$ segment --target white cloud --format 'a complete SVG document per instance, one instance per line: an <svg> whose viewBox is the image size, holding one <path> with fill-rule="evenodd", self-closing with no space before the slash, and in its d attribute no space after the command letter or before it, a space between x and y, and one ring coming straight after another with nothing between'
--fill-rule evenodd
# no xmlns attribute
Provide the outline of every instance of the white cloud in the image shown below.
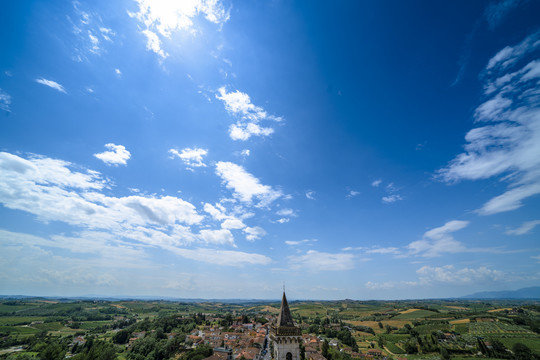
<svg viewBox="0 0 540 360"><path fill-rule="evenodd" d="M290 267L293 269L303 269L314 272L327 271L340 271L354 269L354 255L349 253L332 253L320 252L313 250L309 250L306 254L297 256L289 256Z"/></svg>
<svg viewBox="0 0 540 360"><path fill-rule="evenodd" d="M126 165L131 156L130 152L126 150L126 148L122 145L117 145L110 143L105 145L105 147L110 150L102 153L98 153L94 154L95 157L103 161L105 164L117 166L118 165Z"/></svg>
<svg viewBox="0 0 540 360"><path fill-rule="evenodd" d="M3 110L7 112L11 112L10 108L11 102L11 96L5 92L0 88L0 110Z"/></svg>
<svg viewBox="0 0 540 360"><path fill-rule="evenodd" d="M88 229L100 229L122 237L133 239L145 243L160 246L164 244L190 244L198 239L191 233L188 226L201 223L204 217L198 214L195 207L187 201L171 196L156 197L150 196L138 196L117 197L107 196L100 192L109 186L96 171L79 172L70 170L74 166L65 161L35 156L26 159L7 153L0 153L0 170L3 174L0 178L0 201L6 208L24 211L35 215L43 222L58 221Z"/></svg>
<svg viewBox="0 0 540 360"><path fill-rule="evenodd" d="M221 229L217 230L201 230L199 236L205 243L210 244L214 244L221 245L225 244L234 246L234 238L231 232L227 229Z"/></svg>
<svg viewBox="0 0 540 360"><path fill-rule="evenodd" d="M277 210L276 215L283 217L275 221L282 224L289 222L291 217L296 217L298 216L296 212L293 209L285 208L283 209Z"/></svg>
<svg viewBox="0 0 540 360"><path fill-rule="evenodd" d="M532 256L530 257L536 260L540 263L540 255L536 256Z"/></svg>
<svg viewBox="0 0 540 360"><path fill-rule="evenodd" d="M31 237L33 245L42 248L57 248L76 253L95 254L97 267L100 261L106 261L112 264L122 264L121 259L138 259L132 266L137 266L146 256L144 250L149 247L158 247L189 259L223 265L241 266L245 264L267 264L272 260L266 256L242 252L208 249L187 249L182 246L200 243L215 246L234 246L234 237L227 227L215 230L206 228L194 233L190 227L201 225L204 219L192 204L179 198L170 196L159 197L138 195L123 197L106 196L101 192L111 185L95 171L73 171L73 165L67 162L34 155L27 159L0 151L0 202L5 208L20 210L35 215L42 222L58 221L79 227L79 231L75 236L55 235L50 240L24 234L22 242L28 242ZM224 209L219 205L205 204L204 208L215 218L225 219L230 228L239 228L239 223L234 221L234 217L223 215ZM243 230L251 240L264 236L265 232L261 227L247 227ZM0 231L0 237L4 234L12 242L20 236Z"/></svg>
<svg viewBox="0 0 540 360"><path fill-rule="evenodd" d="M263 237L267 234L265 230L258 226L254 226L256 227L245 227L243 230L246 235L246 239L249 241L254 241L259 239Z"/></svg>
<svg viewBox="0 0 540 360"><path fill-rule="evenodd" d="M170 250L183 257L198 261L201 261L216 265L236 266L239 267L246 265L267 265L272 261L269 257L259 254L227 250L199 249L188 249L174 248Z"/></svg>
<svg viewBox="0 0 540 360"><path fill-rule="evenodd" d="M277 117L270 115L262 108L253 104L248 94L241 92L237 90L233 92L227 92L226 87L220 87L215 97L223 102L228 113L235 117L239 120L229 127L229 135L234 140L246 140L253 136L268 136L274 132L273 128L259 126L259 123L264 120L281 121L282 117Z"/></svg>
<svg viewBox="0 0 540 360"><path fill-rule="evenodd" d="M248 204L252 202L254 198L260 202L256 206L263 207L267 206L275 200L282 196L282 192L274 189L270 186L261 184L259 180L245 170L242 166L229 162L218 162L216 165L216 174L222 178L223 182L227 188L233 190L233 195L241 201Z"/></svg>
<svg viewBox="0 0 540 360"><path fill-rule="evenodd" d="M360 195L360 191L350 190L346 196L347 199L350 199L359 195Z"/></svg>
<svg viewBox="0 0 540 360"><path fill-rule="evenodd" d="M213 205L205 202L204 207L204 211L211 215L216 220L220 221L227 218L228 217L224 214L225 210L220 204L216 204L216 206Z"/></svg>
<svg viewBox="0 0 540 360"><path fill-rule="evenodd" d="M516 209L522 207L524 200L540 193L540 129L540 93L537 87L537 82L540 77L540 64L537 60L530 62L518 70L512 73L506 71L519 63L523 55L540 48L540 32L536 32L516 46L503 49L488 62L486 75L486 95L491 96L475 110L476 122L489 123L484 126L472 129L466 136L465 152L456 156L447 167L438 171L436 177L449 183L465 180L477 180L501 176L501 181L508 182L508 189L502 194L487 201L478 211L482 216Z"/></svg>
<svg viewBox="0 0 540 360"><path fill-rule="evenodd" d="M238 123L232 124L229 128L229 135L231 139L236 140L240 140L244 141L249 139L252 135L259 136L267 136L271 135L274 131L272 128L268 128L262 127L255 123Z"/></svg>
<svg viewBox="0 0 540 360"><path fill-rule="evenodd" d="M365 287L368 289L373 290L384 290L393 289L399 286L399 283L393 282L376 283L374 282L369 281L365 283Z"/></svg>
<svg viewBox="0 0 540 360"><path fill-rule="evenodd" d="M465 245L457 241L452 237L451 233L462 229L468 225L468 221L453 220L440 227L429 230L424 235L422 240L415 241L409 244L407 247L411 254L427 257L434 257L439 256L444 253L454 253L466 251Z"/></svg>
<svg viewBox="0 0 540 360"><path fill-rule="evenodd" d="M374 187L378 187L382 182L382 180L380 179L376 179L378 180L375 180L370 184Z"/></svg>
<svg viewBox="0 0 540 360"><path fill-rule="evenodd" d="M389 183L385 188L386 193L387 191L387 195L382 197L382 202L388 204L403 200L403 197L399 194L397 193L399 189L393 184L395 183Z"/></svg>
<svg viewBox="0 0 540 360"><path fill-rule="evenodd" d="M306 244L314 241L315 240L305 239L304 240L294 241L289 240L285 241L285 245L286 244L290 246L297 246L302 244Z"/></svg>
<svg viewBox="0 0 540 360"><path fill-rule="evenodd" d="M523 235L528 233L532 230L537 226L540 225L540 220L534 220L532 221L524 222L521 226L515 229L506 231L505 233L509 235Z"/></svg>
<svg viewBox="0 0 540 360"><path fill-rule="evenodd" d="M393 203L397 201L399 201L403 199L399 194L394 194L390 195L382 197L382 201L385 203Z"/></svg>
<svg viewBox="0 0 540 360"><path fill-rule="evenodd" d="M117 68L115 68L115 71L114 69L116 75L119 76L123 75L122 74L121 70Z"/></svg>
<svg viewBox="0 0 540 360"><path fill-rule="evenodd" d="M246 227L246 226L240 219L232 218L228 218L230 219L226 219L221 225L222 228L227 229L242 229Z"/></svg>
<svg viewBox="0 0 540 360"><path fill-rule="evenodd" d="M74 11L74 18L68 16L68 21L70 21L72 28L72 32L75 37L73 53L75 53L72 59L79 62L87 59L87 54L100 55L105 51L102 45L102 40L112 44L112 39L116 34L112 29L105 27L99 14L89 11L81 9L81 3L77 1L73 1Z"/></svg>
<svg viewBox="0 0 540 360"><path fill-rule="evenodd" d="M296 217L297 215L293 209L285 208L283 209L281 209L276 212L277 215L281 216Z"/></svg>
<svg viewBox="0 0 540 360"><path fill-rule="evenodd" d="M36 82L54 89L60 92L67 94L67 93L63 86L56 82L52 80L49 80L44 78L40 78L35 80Z"/></svg>
<svg viewBox="0 0 540 360"><path fill-rule="evenodd" d="M162 50L161 46L161 42L157 34L147 29L148 30L143 30L142 33L146 36L147 40L147 44L146 46L147 50L150 50L154 52L159 55L162 59L164 59L170 55Z"/></svg>
<svg viewBox="0 0 540 360"><path fill-rule="evenodd" d="M372 290L386 290L400 288L400 289L414 287L423 287L440 284L446 285L486 285L486 283L490 283L508 280L507 274L497 270L493 270L484 266L477 268L465 268L457 269L452 265L446 265L441 267L423 266L417 270L418 279L411 281L389 281L380 283L369 281L364 284L366 288Z"/></svg>
<svg viewBox="0 0 540 360"><path fill-rule="evenodd" d="M520 43L514 46L508 46L499 51L497 54L490 59L485 69L492 72L503 70L509 66L513 65L521 58L525 55L537 49L540 45L540 31L532 34L526 38Z"/></svg>
<svg viewBox="0 0 540 360"><path fill-rule="evenodd" d="M488 282L492 282L501 280L506 276L503 272L496 270L492 270L486 267L457 269L452 265L448 265L440 267L423 266L415 272L419 275L420 282L424 284L437 282L442 283L456 284L460 285L467 284L474 284L476 283L485 285Z"/></svg>
<svg viewBox="0 0 540 360"><path fill-rule="evenodd" d="M245 149L241 151L241 155L246 157L250 156L250 151L249 149Z"/></svg>
<svg viewBox="0 0 540 360"><path fill-rule="evenodd" d="M198 167L206 167L206 165L203 161L203 157L208 154L208 150L200 148L185 148L179 152L175 149L169 149L169 153L180 158L184 163L188 169L192 169Z"/></svg>
<svg viewBox="0 0 540 360"><path fill-rule="evenodd" d="M401 253L401 252L398 248L394 247L388 247L386 248L374 248L366 250L365 252L369 254L389 254L396 255Z"/></svg>
<svg viewBox="0 0 540 360"><path fill-rule="evenodd" d="M305 193L306 198L310 199L311 200L315 200L315 191L311 191L311 190Z"/></svg>
<svg viewBox="0 0 540 360"><path fill-rule="evenodd" d="M162 40L166 39L171 40L173 32L180 31L187 31L195 34L194 25L194 20L199 15L203 15L206 20L217 25L221 26L230 19L229 11L225 9L222 3L218 0L186 0L180 1L158 0L136 0L139 9L136 13L127 12L130 16L136 18L145 27L141 32L147 37L147 49L156 53L162 58L166 58L168 55L162 48Z"/></svg>

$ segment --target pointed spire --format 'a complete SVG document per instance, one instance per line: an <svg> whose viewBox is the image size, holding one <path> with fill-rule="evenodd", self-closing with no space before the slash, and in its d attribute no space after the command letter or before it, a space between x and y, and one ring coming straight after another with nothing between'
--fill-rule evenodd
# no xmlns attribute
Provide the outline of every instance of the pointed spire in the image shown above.
<svg viewBox="0 0 540 360"><path fill-rule="evenodd" d="M277 325L280 327L282 326L293 327L295 326L293 320L288 304L285 293L284 291L281 304L280 313L278 317Z"/></svg>

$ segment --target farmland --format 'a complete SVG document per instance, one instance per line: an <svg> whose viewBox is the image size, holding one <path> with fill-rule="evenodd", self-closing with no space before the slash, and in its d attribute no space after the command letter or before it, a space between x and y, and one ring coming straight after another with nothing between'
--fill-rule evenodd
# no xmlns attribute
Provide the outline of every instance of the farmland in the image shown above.
<svg viewBox="0 0 540 360"><path fill-rule="evenodd" d="M340 360L363 359L370 350L380 350L383 358L394 359L405 356L409 359L438 359L444 355L451 359L494 359L511 357L516 346L525 346L532 358L540 356L540 306L537 302L503 301L366 301L297 301L289 304L295 322L301 327L305 342L316 343L315 349L320 352L324 342L334 343L326 353L327 360ZM146 347L151 341L157 352L163 346L167 347L167 358L179 358L189 360L195 345L187 341L189 337L208 329L219 331L234 331L230 324L240 324L247 319L258 327L269 321L273 321L279 310L279 302L241 303L147 301L59 300L30 299L26 300L6 300L0 303L0 359L40 358L46 349L56 346L63 356L67 354L76 359L85 359L79 344L91 339L97 350L109 353L111 359L136 359L135 353L139 347L127 344L116 335L123 332L130 338L141 332L154 335L129 340L135 344L145 341Z"/></svg>

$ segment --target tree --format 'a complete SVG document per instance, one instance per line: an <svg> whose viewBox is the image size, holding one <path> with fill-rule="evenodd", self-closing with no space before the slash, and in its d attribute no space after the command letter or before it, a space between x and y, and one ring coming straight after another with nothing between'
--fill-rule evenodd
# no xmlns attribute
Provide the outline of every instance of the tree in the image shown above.
<svg viewBox="0 0 540 360"><path fill-rule="evenodd" d="M381 349L384 348L385 342L385 340L383 336L379 336L378 339L378 344Z"/></svg>
<svg viewBox="0 0 540 360"><path fill-rule="evenodd" d="M114 343L121 344L125 344L128 342L130 334L130 332L126 330L120 330L112 338Z"/></svg>
<svg viewBox="0 0 540 360"><path fill-rule="evenodd" d="M414 341L409 340L411 341L407 341L404 346L404 350L408 353L406 354L416 354L418 351L417 343Z"/></svg>
<svg viewBox="0 0 540 360"><path fill-rule="evenodd" d="M39 356L41 360L56 360L63 359L64 357L65 352L62 348L61 345L55 343L51 343L39 353Z"/></svg>
<svg viewBox="0 0 540 360"><path fill-rule="evenodd" d="M324 340L323 344L322 345L321 352L324 357L327 358L328 356L329 345L327 340Z"/></svg>
<svg viewBox="0 0 540 360"><path fill-rule="evenodd" d="M451 357L447 349L443 347L441 347L440 350L441 358L444 360L449 360Z"/></svg>
<svg viewBox="0 0 540 360"><path fill-rule="evenodd" d="M512 350L514 354L515 359L520 360L524 360L531 359L533 358L532 353L532 351L525 345L521 343L515 343L512 348Z"/></svg>

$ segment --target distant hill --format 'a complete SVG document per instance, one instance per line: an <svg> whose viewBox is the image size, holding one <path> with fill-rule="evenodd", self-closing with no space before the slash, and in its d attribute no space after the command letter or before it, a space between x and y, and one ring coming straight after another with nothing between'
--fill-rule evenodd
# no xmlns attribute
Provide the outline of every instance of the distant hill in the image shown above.
<svg viewBox="0 0 540 360"><path fill-rule="evenodd" d="M511 291L491 291L479 292L461 297L461 299L540 299L540 287L529 287Z"/></svg>

